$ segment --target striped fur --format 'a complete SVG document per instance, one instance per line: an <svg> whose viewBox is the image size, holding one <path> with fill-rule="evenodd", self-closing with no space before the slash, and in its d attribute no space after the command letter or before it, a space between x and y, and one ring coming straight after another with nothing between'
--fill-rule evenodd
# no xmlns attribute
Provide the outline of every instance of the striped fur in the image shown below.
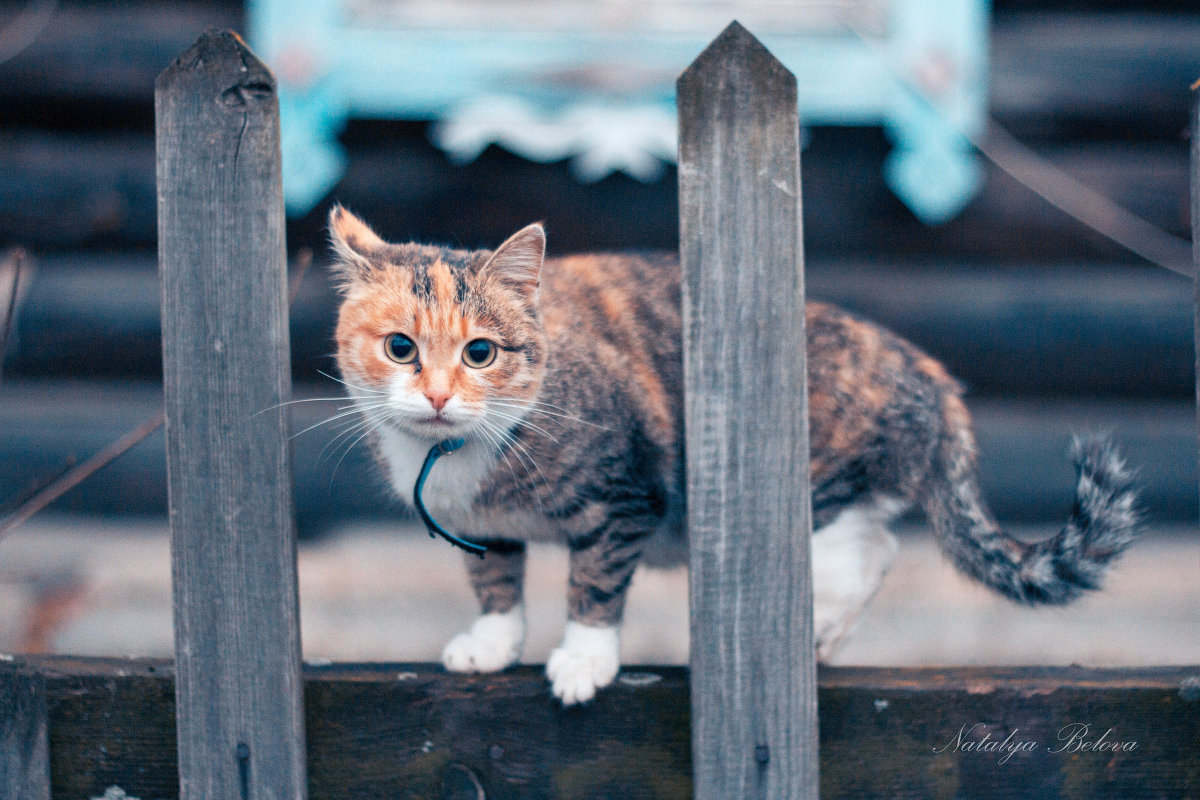
<svg viewBox="0 0 1200 800"><path fill-rule="evenodd" d="M419 461L433 443L453 435L468 439L463 451L438 463L425 497L446 527L494 545L482 562L470 558L470 575L485 615L502 615L520 607L526 539L560 539L570 548L569 617L580 626L609 627L620 623L628 584L644 552L685 554L680 523L683 457L680 285L677 259L664 255L586 255L542 261L544 238L539 225L524 229L494 251L467 251L413 244L388 245L353 215L337 207L330 218L343 298L337 330L339 366L371 429L376 451L399 496L407 500ZM852 508L922 506L947 554L961 570L1016 601L1059 604L1098 586L1103 569L1137 534L1135 499L1129 476L1111 443L1101 440L1077 443L1078 499L1066 529L1050 542L1026 544L1004 534L990 515L977 488L974 439L959 385L938 362L890 332L830 305L809 303L807 313L814 523L818 529ZM460 358L466 342L485 337L500 345L495 363L475 370ZM385 356L384 340L400 332L416 341L420 356L413 364L397 364ZM584 697L591 686L557 688L560 697ZM448 394L451 398L436 419L429 398ZM573 629L578 641L608 641Z"/></svg>

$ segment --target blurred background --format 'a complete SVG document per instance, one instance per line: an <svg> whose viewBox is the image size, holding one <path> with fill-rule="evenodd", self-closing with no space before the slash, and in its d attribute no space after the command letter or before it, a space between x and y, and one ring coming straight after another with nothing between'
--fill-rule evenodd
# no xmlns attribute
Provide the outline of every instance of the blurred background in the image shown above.
<svg viewBox="0 0 1200 800"><path fill-rule="evenodd" d="M0 269L0 302L13 309L0 382L0 512L17 513L49 485L155 416L161 406L158 285L156 276L153 84L157 75L208 26L243 31L280 77L285 121L308 120L333 143L333 161L291 162L288 248L293 263L308 263L291 315L294 395L336 398L330 339L337 300L327 280L324 218L335 199L366 218L385 237L491 247L529 221L545 220L552 254L605 249L675 249L678 236L671 119L661 115L677 65L656 62L636 75L639 107L621 112L640 59L668 39L693 55L737 12L769 44L802 59L804 3L471 2L296 2L290 21L270 2L0 2L0 252L23 248ZM1200 11L1192 1L994 0L990 6L965 3L967 35L946 46L961 59L964 94L946 106L953 128L984 146L985 158L964 145L961 202L933 210L899 191L887 164L904 137L888 121L821 108L806 119L802 173L808 292L883 322L941 359L966 383L978 427L985 490L1001 520L1032 538L1055 532L1070 508L1073 474L1065 453L1072 431L1111 430L1141 474L1151 534L1128 556L1106 592L1070 608L1041 613L1017 609L958 578L938 555L920 520L907 522L900 563L839 661L846 663L1195 663L1200 661L1200 599L1191 281L1111 241L1112 233L1169 266L1184 267L1189 240L1188 88L1200 75ZM0 539L0 651L170 655L171 641L163 438L159 429ZM473 602L457 552L424 538L388 497L363 448L323 425L293 438L305 650L311 658L435 659L441 643L471 618ZM494 105L485 91L442 109L414 89L437 82L387 66L447 41L478 57L507 33L523 42L586 40L609 53L605 71L580 63L560 65L552 93L513 89L521 107ZM638 575L625 645L628 662L686 661L686 574ZM290 48L285 33L311 8L336 20L375 20L372 42L397 37L377 74L322 82L323 70L335 71L338 47L314 40ZM537 606L526 660L542 660L558 635L564 613L565 556L551 547L534 552L530 606ZM888 35L883 1L840 4L877 10L870 29L839 33L857 43ZM592 150L545 138L569 117L591 138ZM336 412L332 401L295 406L298 433ZM337 99L354 82L373 89L358 106ZM601 26L563 16L565 6L606 15ZM1143 218L1144 227L1110 211L1106 199ZM1102 223L1098 232L1055 205ZM465 73L454 85L487 84ZM612 70L628 47L627 70ZM821 47L839 34L822 30Z"/></svg>

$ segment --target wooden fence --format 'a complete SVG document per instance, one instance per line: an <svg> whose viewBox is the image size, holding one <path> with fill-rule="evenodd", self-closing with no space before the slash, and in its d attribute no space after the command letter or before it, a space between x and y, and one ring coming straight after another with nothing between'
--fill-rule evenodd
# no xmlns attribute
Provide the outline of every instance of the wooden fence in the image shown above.
<svg viewBox="0 0 1200 800"><path fill-rule="evenodd" d="M273 76L233 32L206 34L161 74L156 85L159 257L162 292L164 397L175 621L175 669L181 799L305 797L303 716L296 552L286 406L291 384L287 306L285 220L281 190L279 116Z"/></svg>
<svg viewBox="0 0 1200 800"><path fill-rule="evenodd" d="M1087 670L1074 668L912 670L815 668L812 642L799 161L794 78L736 23L719 36L680 79L680 172L693 655L690 673L674 667L626 674L586 707L563 709L533 667L482 676L451 675L428 665L346 665L301 668L286 418L288 344L277 107L272 76L233 33L207 33L158 80L159 230L176 627L175 662L32 657L0 662L0 799L99 798L110 785L141 799L380 798L817 798L924 797L1200 797L1200 669ZM1068 749L1060 737L1074 725L1088 725L1080 740L1125 746ZM725 371L709 369L713 353L720 353Z"/></svg>

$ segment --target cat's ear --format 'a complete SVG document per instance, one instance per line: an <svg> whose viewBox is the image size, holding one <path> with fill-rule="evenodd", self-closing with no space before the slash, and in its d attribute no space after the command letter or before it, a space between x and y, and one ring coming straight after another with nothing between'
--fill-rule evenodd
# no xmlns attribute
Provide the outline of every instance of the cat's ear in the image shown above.
<svg viewBox="0 0 1200 800"><path fill-rule="evenodd" d="M480 278L487 281L493 281L516 292L530 303L536 302L539 287L540 273L544 259L546 242L544 228L540 223L533 223L515 233L495 250L489 259L479 271Z"/></svg>
<svg viewBox="0 0 1200 800"><path fill-rule="evenodd" d="M330 212L329 219L330 240L336 257L334 267L344 281L351 282L365 275L371 268L370 253L385 246L386 242L377 235L359 218L339 204L335 204Z"/></svg>

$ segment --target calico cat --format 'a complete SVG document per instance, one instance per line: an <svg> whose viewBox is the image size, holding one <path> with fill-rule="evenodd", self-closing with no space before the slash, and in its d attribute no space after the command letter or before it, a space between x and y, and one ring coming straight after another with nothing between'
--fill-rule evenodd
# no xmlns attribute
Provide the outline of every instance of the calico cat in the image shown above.
<svg viewBox="0 0 1200 800"><path fill-rule="evenodd" d="M330 226L342 299L336 332L338 364L396 494L411 505L417 472L432 445L455 436L466 440L462 449L437 463L422 494L432 514L450 531L488 546L485 556L465 559L482 615L444 648L443 661L450 671L484 672L502 669L518 659L524 638L522 587L526 540L559 540L569 547L568 621L563 639L546 664L553 692L565 705L587 701L619 673L618 634L628 584L639 562L661 565L687 563L682 521L683 450L680 271L672 256L586 255L544 261L545 235L539 224L521 229L493 252L385 242L340 205L331 211ZM827 657L874 594L897 547L885 525L914 503L924 510L946 555L960 570L1017 602L1060 605L1099 585L1104 568L1133 540L1139 528L1131 477L1114 447L1102 439L1074 443L1079 476L1074 507L1064 531L1050 540L1026 544L1003 533L984 504L977 482L973 433L960 386L938 362L892 333L835 307L813 302L806 306L813 518L814 625L819 657Z"/></svg>

